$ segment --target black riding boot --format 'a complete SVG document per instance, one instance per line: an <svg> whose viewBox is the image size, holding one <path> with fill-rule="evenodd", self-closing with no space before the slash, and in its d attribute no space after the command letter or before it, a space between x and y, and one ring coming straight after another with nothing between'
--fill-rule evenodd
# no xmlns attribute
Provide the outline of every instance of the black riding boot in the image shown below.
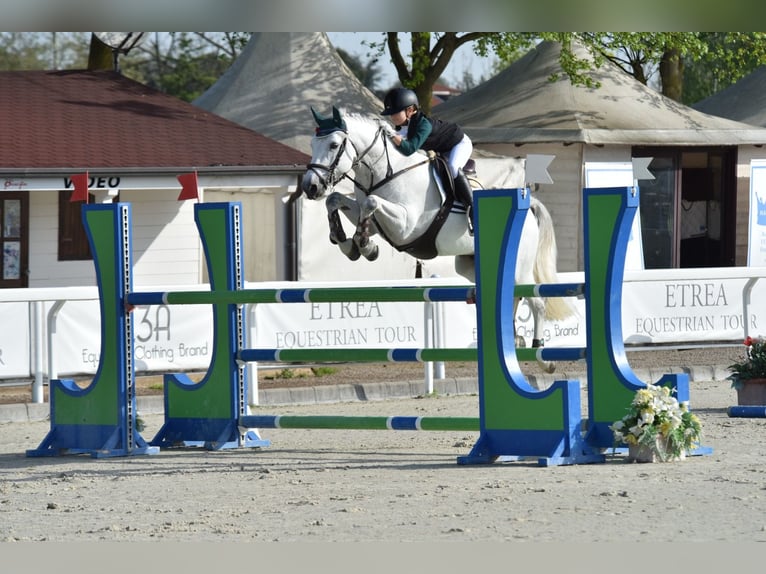
<svg viewBox="0 0 766 574"><path fill-rule="evenodd" d="M464 204L466 208L469 232L473 236L473 191L465 174L459 170L457 176L454 180L455 196L456 199Z"/></svg>

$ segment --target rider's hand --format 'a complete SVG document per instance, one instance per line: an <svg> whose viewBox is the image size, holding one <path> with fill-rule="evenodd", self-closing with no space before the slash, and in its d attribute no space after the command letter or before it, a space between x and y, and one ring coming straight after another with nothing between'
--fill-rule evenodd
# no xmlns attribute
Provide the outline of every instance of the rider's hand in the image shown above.
<svg viewBox="0 0 766 574"><path fill-rule="evenodd" d="M400 146L401 143L403 138L399 135L392 135L391 138L393 142L397 147Z"/></svg>

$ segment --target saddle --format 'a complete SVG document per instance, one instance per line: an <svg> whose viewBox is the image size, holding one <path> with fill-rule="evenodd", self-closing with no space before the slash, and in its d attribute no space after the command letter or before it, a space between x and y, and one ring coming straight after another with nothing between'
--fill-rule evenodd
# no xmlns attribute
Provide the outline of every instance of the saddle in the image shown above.
<svg viewBox="0 0 766 574"><path fill-rule="evenodd" d="M432 161L432 167L434 175L437 179L441 181L446 190L455 198L455 182L452 176L446 160L444 157L433 152L427 152ZM469 158L462 170L466 176L476 176L476 165L474 160Z"/></svg>
<svg viewBox="0 0 766 574"><path fill-rule="evenodd" d="M418 259L434 259L438 254L435 243L437 236L450 213L455 202L455 183L452 177L446 160L441 156L429 150L430 168L435 178L441 181L446 191L444 200L433 221L425 233L410 243L395 247L399 251L403 251ZM467 175L472 175L476 173L474 160L469 159L462 171Z"/></svg>

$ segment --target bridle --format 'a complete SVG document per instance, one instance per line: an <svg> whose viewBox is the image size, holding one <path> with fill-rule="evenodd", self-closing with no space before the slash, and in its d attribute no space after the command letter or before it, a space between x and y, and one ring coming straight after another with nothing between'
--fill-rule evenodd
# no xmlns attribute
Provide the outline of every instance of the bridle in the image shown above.
<svg viewBox="0 0 766 574"><path fill-rule="evenodd" d="M384 136L386 130L381 126L377 130L370 144L360 153L353 141L349 139L347 129L337 128L324 132L317 131L316 137L324 137L341 130L345 135L339 147L338 152L332 162L328 165L316 163L307 164L307 170L312 171L326 189L332 189L344 178L348 179L354 183L355 187L361 190L365 195L369 195L378 188L400 175L418 166L431 161L431 157L394 173L391 165L387 140ZM367 166L372 173L371 165L363 162L364 158L368 155L379 138L381 138L387 163L386 176L376 183L370 182L370 186L365 186L348 174L361 164ZM355 154L350 169L336 178L335 171L346 150L348 141L354 149ZM321 176L320 170L325 173L326 177Z"/></svg>
<svg viewBox="0 0 766 574"><path fill-rule="evenodd" d="M306 167L308 171L312 171L317 177L323 186L327 189L333 188L346 174L342 174L339 178L335 179L335 171L345 151L348 140L348 131L341 129L334 129L321 135L318 130L316 137L320 138L328 136L338 131L344 132L345 136L340 144L338 152L332 162L328 165L317 163L309 163ZM319 170L327 174L325 178ZM352 169L354 164L352 162Z"/></svg>

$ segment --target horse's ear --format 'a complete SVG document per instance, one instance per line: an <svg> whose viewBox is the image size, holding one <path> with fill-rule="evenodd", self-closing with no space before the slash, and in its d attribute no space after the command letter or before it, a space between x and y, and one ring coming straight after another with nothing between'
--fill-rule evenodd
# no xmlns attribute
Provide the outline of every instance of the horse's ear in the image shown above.
<svg viewBox="0 0 766 574"><path fill-rule="evenodd" d="M342 119L340 110L336 107L334 105L332 109L333 113L333 121L336 126L341 129L345 131L347 128L344 120Z"/></svg>
<svg viewBox="0 0 766 574"><path fill-rule="evenodd" d="M323 120L326 120L322 116L317 113L313 107L312 105L310 108L313 116L318 126L321 125Z"/></svg>

